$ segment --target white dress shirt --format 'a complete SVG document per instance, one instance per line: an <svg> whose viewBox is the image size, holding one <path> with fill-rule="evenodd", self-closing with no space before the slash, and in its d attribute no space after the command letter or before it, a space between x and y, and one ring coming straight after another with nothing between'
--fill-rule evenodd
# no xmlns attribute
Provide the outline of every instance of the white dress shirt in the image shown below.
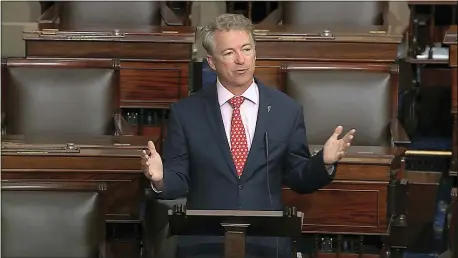
<svg viewBox="0 0 458 258"><path fill-rule="evenodd" d="M255 131L257 119L259 106L259 92L258 87L254 81L250 86L242 95L245 99L240 107L240 111L241 117L245 130L247 138L248 149L249 151L253 140ZM233 110L232 106L227 102L235 96L222 85L218 79L217 82L217 90L218 100L219 104L225 131L227 138L229 144L230 142L231 121Z"/></svg>
<svg viewBox="0 0 458 258"><path fill-rule="evenodd" d="M253 81L250 86L242 95L245 99L240 108L240 112L243 124L244 125L247 138L248 150L250 150L254 136L256 125L258 113L259 105L259 90L257 84ZM230 145L230 139L231 121L233 109L228 101L235 95L229 91L220 83L219 79L217 79L217 85L216 83L217 90L218 100L220 107L221 114L227 139ZM328 167L328 173L332 174L334 170L334 166ZM156 190L152 183L152 188L155 192L159 193L161 192Z"/></svg>

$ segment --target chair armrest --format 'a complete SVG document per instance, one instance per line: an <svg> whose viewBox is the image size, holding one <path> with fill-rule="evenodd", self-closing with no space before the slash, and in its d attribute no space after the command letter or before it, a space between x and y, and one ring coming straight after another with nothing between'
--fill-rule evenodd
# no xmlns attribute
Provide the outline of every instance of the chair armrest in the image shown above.
<svg viewBox="0 0 458 258"><path fill-rule="evenodd" d="M411 142L408 136L398 119L394 119L390 124L390 132L392 144L397 147L407 147Z"/></svg>
<svg viewBox="0 0 458 258"><path fill-rule="evenodd" d="M41 31L43 29L48 29L57 28L58 21L60 13L60 10L59 3L55 3L50 7L37 19L38 27Z"/></svg>
<svg viewBox="0 0 458 258"><path fill-rule="evenodd" d="M135 135L135 132L131 126L127 122L121 114L117 113L113 116L114 122L113 120L115 127L115 134L118 135L131 136Z"/></svg>

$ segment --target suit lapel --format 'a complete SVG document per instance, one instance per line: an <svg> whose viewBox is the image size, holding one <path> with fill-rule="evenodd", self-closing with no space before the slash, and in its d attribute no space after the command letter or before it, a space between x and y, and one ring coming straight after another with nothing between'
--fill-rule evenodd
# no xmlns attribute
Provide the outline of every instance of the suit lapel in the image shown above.
<svg viewBox="0 0 458 258"><path fill-rule="evenodd" d="M263 84L256 80L255 81L259 90L259 105L255 131L254 136L249 153L241 178L241 180L245 180L249 178L253 173L257 161L258 163L264 158L265 160L265 152L259 152L259 146L264 146L265 136L267 130L268 118L269 118L268 114L270 110L269 106L271 106L270 99L268 93Z"/></svg>
<svg viewBox="0 0 458 258"><path fill-rule="evenodd" d="M205 106L207 117L213 130L214 137L216 141L216 143L219 147L233 175L237 178L237 174L230 150L230 148L225 131L220 109L220 106L218 102L218 98L217 94L216 85L212 85L207 88L205 94L206 101L205 102Z"/></svg>

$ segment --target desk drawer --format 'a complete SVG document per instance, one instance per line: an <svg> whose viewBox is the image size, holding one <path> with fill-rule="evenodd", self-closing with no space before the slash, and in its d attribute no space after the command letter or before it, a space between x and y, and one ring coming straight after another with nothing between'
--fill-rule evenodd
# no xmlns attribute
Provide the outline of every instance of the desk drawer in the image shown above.
<svg viewBox="0 0 458 258"><path fill-rule="evenodd" d="M355 182L334 181L330 185L311 194L300 195L288 189L283 189L283 198L285 205L297 207L300 211L304 212L304 219L302 229L304 233L354 233L383 234L387 232L388 226L387 211L388 183L382 182L369 182L365 181Z"/></svg>

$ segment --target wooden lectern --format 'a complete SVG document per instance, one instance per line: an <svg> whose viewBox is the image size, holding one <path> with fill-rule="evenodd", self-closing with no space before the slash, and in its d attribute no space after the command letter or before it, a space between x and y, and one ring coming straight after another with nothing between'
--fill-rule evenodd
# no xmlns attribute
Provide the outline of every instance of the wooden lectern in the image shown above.
<svg viewBox="0 0 458 258"><path fill-rule="evenodd" d="M284 211L256 211L234 210L186 210L185 206L181 205L175 205L172 209L168 211L169 219L170 231L172 235L224 235L224 258L241 258L245 257L245 239L247 235L252 236L257 236L296 237L301 235L301 227L303 214L295 208L286 207Z"/></svg>

